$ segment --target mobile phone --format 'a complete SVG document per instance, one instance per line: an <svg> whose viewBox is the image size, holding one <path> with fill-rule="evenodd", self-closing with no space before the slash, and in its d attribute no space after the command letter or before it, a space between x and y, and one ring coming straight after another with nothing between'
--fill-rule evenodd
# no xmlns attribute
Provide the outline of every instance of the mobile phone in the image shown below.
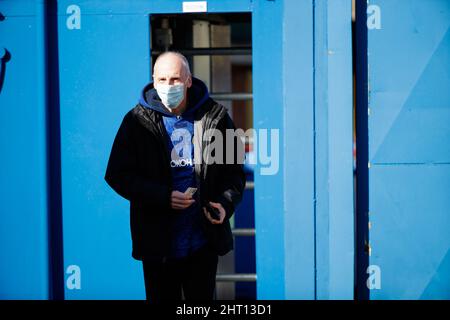
<svg viewBox="0 0 450 320"><path fill-rule="evenodd" d="M197 188L191 187L189 187L184 193L184 194L189 195L192 197L194 195L197 190Z"/></svg>
<svg viewBox="0 0 450 320"><path fill-rule="evenodd" d="M210 214L211 218L215 220L220 220L220 211L216 208L212 206L208 203L206 206L207 209Z"/></svg>

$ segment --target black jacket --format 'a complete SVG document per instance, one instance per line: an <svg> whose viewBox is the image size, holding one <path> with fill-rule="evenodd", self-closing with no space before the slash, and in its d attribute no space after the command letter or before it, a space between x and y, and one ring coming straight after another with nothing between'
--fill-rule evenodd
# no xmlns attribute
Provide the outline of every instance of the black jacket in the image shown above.
<svg viewBox="0 0 450 320"><path fill-rule="evenodd" d="M130 223L133 249L131 254L136 260L151 259L164 259L169 253L171 241L170 215L179 214L170 207L171 185L170 155L166 143L167 135L160 113L138 104L126 114L115 137L105 175L106 182L120 195L130 201ZM202 204L212 201L221 203L227 214L222 225L212 225L202 213L202 224L210 245L219 255L223 255L233 249L233 240L229 220L241 199L245 185L245 176L242 163L225 164L225 154L223 164L216 163L207 165L203 160L195 169L199 193ZM201 137L206 130L216 128L222 132L225 144L225 130L235 128L231 119L223 106L208 98L195 113L194 130L194 146L195 154L202 154L211 142ZM236 144L243 143L238 139L234 139ZM236 146L234 156L237 157Z"/></svg>

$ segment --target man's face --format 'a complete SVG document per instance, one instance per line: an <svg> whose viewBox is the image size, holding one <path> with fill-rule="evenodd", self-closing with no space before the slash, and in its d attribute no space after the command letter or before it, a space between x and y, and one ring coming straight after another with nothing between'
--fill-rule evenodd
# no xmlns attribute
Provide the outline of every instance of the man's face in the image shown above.
<svg viewBox="0 0 450 320"><path fill-rule="evenodd" d="M154 72L153 76L154 80L154 84L157 88L158 84L168 85L185 84L185 90L191 86L192 82L191 78L186 73L183 67L181 60L177 56L173 55L169 55L157 61L154 67Z"/></svg>

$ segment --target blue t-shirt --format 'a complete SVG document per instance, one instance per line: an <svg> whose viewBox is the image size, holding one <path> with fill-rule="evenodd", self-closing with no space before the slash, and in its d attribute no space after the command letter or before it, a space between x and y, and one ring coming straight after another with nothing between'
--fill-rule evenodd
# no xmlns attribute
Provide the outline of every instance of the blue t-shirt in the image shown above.
<svg viewBox="0 0 450 320"><path fill-rule="evenodd" d="M192 115L171 116L165 115L163 118L163 122L169 137L168 146L171 155L170 163L172 175L173 190L184 192L190 187L197 187L196 183L194 165L194 146L192 142L194 131L194 120ZM183 210L179 210L177 214L172 216L172 228L174 236L172 248L171 256L177 258L183 257L196 250L201 248L207 241L200 224L202 210L197 192L193 197L195 201L191 206Z"/></svg>

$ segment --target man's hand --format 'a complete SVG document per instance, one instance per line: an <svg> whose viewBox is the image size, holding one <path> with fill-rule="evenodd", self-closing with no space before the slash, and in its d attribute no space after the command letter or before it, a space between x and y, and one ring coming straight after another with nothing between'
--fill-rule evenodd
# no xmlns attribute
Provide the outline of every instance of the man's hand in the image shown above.
<svg viewBox="0 0 450 320"><path fill-rule="evenodd" d="M208 220L213 224L222 224L225 218L226 214L225 210L221 204L220 203L210 202L209 203L210 205L215 208L219 210L220 216L220 220L213 219L207 209L204 206L203 209L204 213Z"/></svg>
<svg viewBox="0 0 450 320"><path fill-rule="evenodd" d="M171 207L174 209L179 210L186 209L196 201L192 198L192 196L184 194L179 191L173 191L171 194Z"/></svg>

